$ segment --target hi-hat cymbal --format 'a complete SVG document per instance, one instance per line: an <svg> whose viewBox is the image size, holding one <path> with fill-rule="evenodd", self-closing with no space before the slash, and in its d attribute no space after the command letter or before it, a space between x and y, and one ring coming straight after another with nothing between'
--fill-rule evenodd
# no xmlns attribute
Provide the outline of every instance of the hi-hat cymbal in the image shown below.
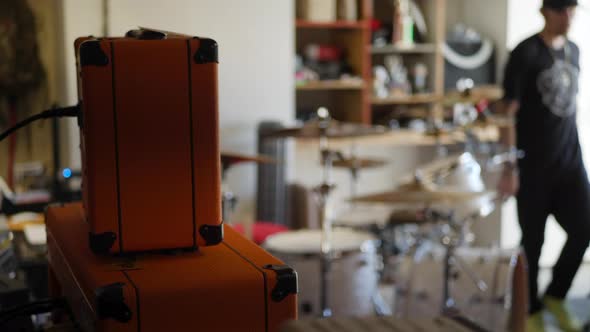
<svg viewBox="0 0 590 332"><path fill-rule="evenodd" d="M353 157L353 158L344 159L338 160L333 161L333 167L339 168L354 169L360 169L375 168L383 166L387 164L387 161L378 159L360 158Z"/></svg>
<svg viewBox="0 0 590 332"><path fill-rule="evenodd" d="M277 162L272 158L267 156L260 155L256 155L252 156L229 152L221 152L221 162L224 167L230 166L239 163L247 162L264 163L273 163Z"/></svg>
<svg viewBox="0 0 590 332"><path fill-rule="evenodd" d="M347 138L385 134L387 132L387 128L382 126L371 126L353 123L342 122L334 120L330 120L327 124L319 120L312 120L307 122L302 126L280 129L268 134L266 137L279 138L286 138L290 137L297 138L318 138L324 135L329 138Z"/></svg>

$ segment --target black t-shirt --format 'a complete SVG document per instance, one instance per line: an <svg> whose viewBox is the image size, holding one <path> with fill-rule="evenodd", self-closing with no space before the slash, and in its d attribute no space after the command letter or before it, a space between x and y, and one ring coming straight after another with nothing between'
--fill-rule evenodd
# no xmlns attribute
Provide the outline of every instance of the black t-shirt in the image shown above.
<svg viewBox="0 0 590 332"><path fill-rule="evenodd" d="M525 152L525 156L519 163L521 170L531 174L550 177L555 174L550 172L568 171L583 164L576 123L576 102L578 90L579 62L579 49L571 40L560 50L550 49L538 34L521 42L512 52L506 68L504 82L505 100L517 100L520 104L516 119L517 147Z"/></svg>

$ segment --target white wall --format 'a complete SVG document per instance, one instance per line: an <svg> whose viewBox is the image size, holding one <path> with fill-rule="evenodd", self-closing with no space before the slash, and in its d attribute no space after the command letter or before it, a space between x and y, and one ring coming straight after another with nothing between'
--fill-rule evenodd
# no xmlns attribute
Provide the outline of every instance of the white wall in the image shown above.
<svg viewBox="0 0 590 332"><path fill-rule="evenodd" d="M505 22L508 10L508 0L496 0L492 1L486 0L448 0L448 17L447 28L452 28L456 23L461 22L481 33L483 36L492 40L497 49L496 58L497 78L501 77L502 68L507 56L505 51L507 32L507 28Z"/></svg>
<svg viewBox="0 0 590 332"><path fill-rule="evenodd" d="M510 51L521 41L542 29L544 22L540 13L540 9L542 2L541 0L529 0L525 1L519 0L508 0L507 33L507 46Z"/></svg>
<svg viewBox="0 0 590 332"><path fill-rule="evenodd" d="M77 94L76 72L74 50L73 44L76 37L91 35L99 36L101 29L101 3L97 0L77 1L79 0L61 0L63 13L63 38L62 56L64 60L63 66L64 76L64 84L60 100L61 105L72 105L76 103L78 99ZM79 132L76 120L67 120L67 127L66 135L62 135L63 142L62 145L64 153L64 166L75 168L80 168L81 164L79 146Z"/></svg>
<svg viewBox="0 0 590 332"><path fill-rule="evenodd" d="M272 120L289 121L294 114L294 84L293 77L294 55L293 6L292 1L260 0L170 0L166 1L150 0L110 0L109 5L109 35L121 35L130 29L143 26L214 38L219 44L219 82L221 145L223 150L256 153L256 125L261 120ZM100 1L96 0L82 2L73 0L64 0L66 17L66 47L70 47L75 35L98 34L101 25L95 21L100 19ZM231 188L241 199L236 218L249 216L254 211L256 174L254 165L243 165L230 170L228 181ZM68 88L70 99L75 100L75 80L72 56L68 61Z"/></svg>

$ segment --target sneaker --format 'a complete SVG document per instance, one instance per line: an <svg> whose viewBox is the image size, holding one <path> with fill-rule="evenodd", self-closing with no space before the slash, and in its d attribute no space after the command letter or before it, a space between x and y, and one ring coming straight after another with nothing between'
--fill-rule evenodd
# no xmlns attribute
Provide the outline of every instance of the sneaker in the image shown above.
<svg viewBox="0 0 590 332"><path fill-rule="evenodd" d="M582 323L578 320L575 317L567 308L564 300L550 296L545 296L543 300L545 307L556 319L560 328L566 332L577 332L582 331Z"/></svg>
<svg viewBox="0 0 590 332"><path fill-rule="evenodd" d="M538 312L529 316L526 321L526 332L544 332L545 330L543 314L543 311L538 311Z"/></svg>

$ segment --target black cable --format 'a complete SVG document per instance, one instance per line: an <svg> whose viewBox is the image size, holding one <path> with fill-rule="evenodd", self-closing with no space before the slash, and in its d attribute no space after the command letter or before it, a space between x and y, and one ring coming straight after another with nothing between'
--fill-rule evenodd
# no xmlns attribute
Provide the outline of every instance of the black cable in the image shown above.
<svg viewBox="0 0 590 332"><path fill-rule="evenodd" d="M68 316L73 327L76 331L82 331L72 311L65 298L61 297L57 298L44 299L17 306L0 311L0 327L1 327L9 323L13 320L18 318L23 317L51 312L57 309L63 309Z"/></svg>
<svg viewBox="0 0 590 332"><path fill-rule="evenodd" d="M80 115L79 109L80 109L78 105L72 106L60 108L56 108L50 109L34 115L17 123L17 124L3 132L0 136L0 141L1 141L8 137L13 133L23 127L35 121L42 119L54 118L59 117L76 117Z"/></svg>
<svg viewBox="0 0 590 332"><path fill-rule="evenodd" d="M69 311L66 300L63 298L58 298L54 299L45 299L10 308L0 311L0 326L1 326L14 319L18 317L24 317L37 314L46 313L56 309L65 309Z"/></svg>

